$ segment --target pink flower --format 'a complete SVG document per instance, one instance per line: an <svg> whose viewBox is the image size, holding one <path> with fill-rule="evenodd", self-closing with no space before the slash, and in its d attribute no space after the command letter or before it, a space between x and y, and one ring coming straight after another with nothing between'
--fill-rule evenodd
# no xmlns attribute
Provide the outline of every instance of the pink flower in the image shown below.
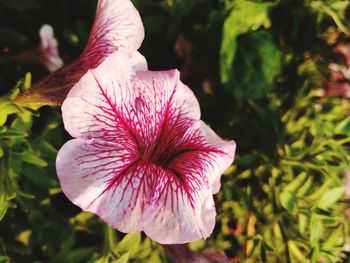
<svg viewBox="0 0 350 263"><path fill-rule="evenodd" d="M63 66L63 61L59 55L57 47L57 41L54 37L53 28L49 25L46 24L41 27L39 33L41 40L39 47L39 49L43 55L42 58L42 62L50 72L53 72L57 70Z"/></svg>
<svg viewBox="0 0 350 263"><path fill-rule="evenodd" d="M25 51L15 55L9 58L10 61L17 61L21 63L28 64L41 64L45 66L50 72L54 72L63 66L63 61L60 57L57 47L57 41L54 36L54 32L52 26L45 24L39 29L40 42L37 48Z"/></svg>
<svg viewBox="0 0 350 263"><path fill-rule="evenodd" d="M333 63L329 64L329 68L331 72L331 77L325 84L325 92L326 90L325 96L340 96L346 98L350 98L350 43L346 44L339 44L335 49L336 52L342 55L347 65L341 65Z"/></svg>
<svg viewBox="0 0 350 263"><path fill-rule="evenodd" d="M84 64L86 70L97 66L109 55L118 50L137 50L141 45L144 38L144 28L139 14L130 0L99 0L98 2L96 15L89 39L84 51L79 60Z"/></svg>
<svg viewBox="0 0 350 263"><path fill-rule="evenodd" d="M344 180L343 185L346 189L345 196L350 199L350 170L346 170L346 172L345 170L343 174L344 176Z"/></svg>
<svg viewBox="0 0 350 263"><path fill-rule="evenodd" d="M19 104L31 103L42 104L61 104L72 87L89 69L97 67L107 56L118 50L129 50L133 51L139 49L144 37L144 28L139 14L133 5L130 0L99 0L97 6L96 17L86 46L81 56L75 62L48 76L33 86L28 93L19 96L15 101Z"/></svg>
<svg viewBox="0 0 350 263"><path fill-rule="evenodd" d="M190 250L186 244L179 245L162 245L168 257L172 263L228 263L232 262L226 255L223 251L214 250L213 248L208 248L200 252L195 252Z"/></svg>
<svg viewBox="0 0 350 263"><path fill-rule="evenodd" d="M186 243L210 235L214 227L216 212L212 195L219 191L221 174L233 161L236 143L223 141L200 119L200 110L198 102L191 90L179 80L178 70L160 71L147 71L145 60L139 53L118 51L110 56L94 70L89 70L73 88L69 93L62 107L63 119L65 128L75 139L68 141L59 151L56 163L57 173L64 193L73 203L85 210L96 214L113 227L125 233L143 231L151 238L162 244Z"/></svg>
<svg viewBox="0 0 350 263"><path fill-rule="evenodd" d="M340 96L346 98L350 98L350 83L344 80L345 81L331 81L327 83L326 90L326 96Z"/></svg>

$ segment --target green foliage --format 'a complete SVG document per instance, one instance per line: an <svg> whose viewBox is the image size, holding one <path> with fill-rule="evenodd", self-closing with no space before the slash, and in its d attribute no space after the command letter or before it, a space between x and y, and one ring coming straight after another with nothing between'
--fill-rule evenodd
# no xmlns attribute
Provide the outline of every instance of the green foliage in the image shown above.
<svg viewBox="0 0 350 263"><path fill-rule="evenodd" d="M270 262L281 260L288 262L296 262L313 258L315 263L320 257L330 262L338 261L345 241L343 237L348 235L348 221L344 212L347 206L344 202L341 202L345 189L342 185L343 177L342 172L349 168L349 147L345 145L349 141L346 130L337 127L345 127L347 122L347 113L349 106L340 99L323 100L319 101L312 96L312 92L306 95L302 92L296 99L295 106L281 116L286 128L283 141L277 147L277 157L269 159L261 153L259 160L250 168L248 177L241 178L248 166L238 161L234 174L239 175L235 180L235 185L244 185L236 195L240 203L234 205L233 215L242 210L254 211L263 224L257 225L255 235L259 242L265 241L272 250L265 253L264 258L270 258ZM245 181L250 178L259 178L259 181L252 185L246 185ZM251 254L255 260L262 260L261 250ZM310 108L303 108L311 103L316 106Z"/></svg>
<svg viewBox="0 0 350 263"><path fill-rule="evenodd" d="M233 1L195 0L134 0L142 15L146 31L146 37L140 52L147 57L150 69L180 68L184 82L193 89L201 104L203 119L223 137L237 141L236 161L223 175L221 191L215 196L217 212L217 222L211 238L190 243L189 247L198 253L212 247L223 252L233 261L252 262L339 262L348 260L349 230L349 201L344 184L344 171L350 170L350 107L348 98L323 96L322 92L330 74L328 67L329 63L340 63L333 50L337 43L347 39L349 2L341 0L262 1L244 0ZM0 247L0 262L146 262L153 263L169 261L160 245L139 233L125 234L113 230L92 214L81 211L69 202L60 189L55 170L56 151L70 138L64 130L59 108L20 106L13 103L13 99L20 93L30 88L32 79L36 81L48 73L40 66L18 64L6 59L20 51L38 46L38 30L43 23L53 24L59 44L60 52L68 62L78 57L85 44L94 14L96 0L82 1L0 0L0 50L9 49L1 53L0 64ZM176 41L180 35L186 39L191 55L181 56L174 49Z"/></svg>
<svg viewBox="0 0 350 263"><path fill-rule="evenodd" d="M270 27L270 21L268 17L268 12L272 5L270 2L236 1L228 17L225 21L223 29L223 36L220 55L221 79L226 88L232 91L235 96L239 98L249 97L256 98L260 98L265 95L267 90L271 87L273 79L279 72L280 64L278 51L274 45L271 36L267 33L263 31L254 33L260 26ZM238 41L239 35L250 33L240 41Z"/></svg>
<svg viewBox="0 0 350 263"><path fill-rule="evenodd" d="M232 79L230 88L231 88L234 95L238 99L250 98L253 99L259 99L265 97L268 91L273 88L275 77L280 73L281 67L281 56L279 51L275 45L271 36L267 31L262 30L248 33L241 36L237 40L237 47L234 61L231 69L230 76Z"/></svg>
<svg viewBox="0 0 350 263"><path fill-rule="evenodd" d="M347 9L349 4L348 1L344 0L327 0L325 1L310 1L310 6L319 13L320 19L322 19L322 16L325 14L331 17L334 21L340 30L349 35L350 31L347 26L345 21L343 20L346 20L345 14L346 10Z"/></svg>

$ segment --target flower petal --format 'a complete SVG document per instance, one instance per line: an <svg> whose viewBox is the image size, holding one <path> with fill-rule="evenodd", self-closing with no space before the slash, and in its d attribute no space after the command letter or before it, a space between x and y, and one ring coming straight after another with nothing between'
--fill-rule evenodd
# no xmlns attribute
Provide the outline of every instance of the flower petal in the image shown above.
<svg viewBox="0 0 350 263"><path fill-rule="evenodd" d="M56 164L57 174L60 181L61 187L66 196L75 204L84 210L92 212L98 215L105 221L121 231L126 232L142 231L142 224L141 220L143 191L140 176L143 173L139 173L140 167L135 165L137 162L134 157L133 153L123 149L121 145L95 140L86 141L79 139L75 139L67 142L60 150L57 157Z"/></svg>
<svg viewBox="0 0 350 263"><path fill-rule="evenodd" d="M95 19L88 43L81 57L85 65L90 65L89 68L95 68L98 64L102 62L104 58L115 51L124 49L126 50L135 51L140 47L144 37L144 30L141 18L138 12L130 0L99 0Z"/></svg>
<svg viewBox="0 0 350 263"><path fill-rule="evenodd" d="M127 129L123 123L116 123L119 115L117 108L117 101L121 94L120 87L126 89L130 88L131 84L131 78L134 68L142 68L146 67L145 59L137 52L125 52L119 51L109 56L97 69L88 71L73 88L72 88L62 106L62 113L66 130L74 137L78 137L91 138L89 137L100 138L103 136L106 141L112 137L118 137L120 133L124 133Z"/></svg>
<svg viewBox="0 0 350 263"><path fill-rule="evenodd" d="M144 30L140 15L130 0L99 0L97 7L96 15L92 29L86 46L83 52L79 58L71 64L57 71L38 82L26 93L22 94L16 98L16 103L21 104L33 103L41 105L54 104L62 104L69 91L78 80L90 69L94 69L111 54L118 50L123 50L136 51L140 46L144 37ZM45 62L49 70L54 70L61 62L56 59L51 60ZM41 35L46 36L50 35L50 29L45 27ZM142 67L147 68L145 60L144 61ZM43 46L46 47L46 42Z"/></svg>
<svg viewBox="0 0 350 263"><path fill-rule="evenodd" d="M39 31L39 35L41 40L41 46L45 49L49 47L53 47L56 48L57 46L57 40L55 40L54 35L53 29L51 25L45 24L43 25L42 25Z"/></svg>
<svg viewBox="0 0 350 263"><path fill-rule="evenodd" d="M133 232L142 230L153 239L163 244L182 243L189 242L200 238L209 236L215 224L215 209L211 191L200 186L194 191L189 192L186 184L174 172L164 169L157 165L144 163L136 158L132 151L123 149L122 145L96 140L89 140L73 139L65 144L59 151L56 162L57 172L63 192L73 203L85 210L99 215L104 221L123 232ZM170 236L168 229L173 229Z"/></svg>
<svg viewBox="0 0 350 263"><path fill-rule="evenodd" d="M190 242L202 238L207 238L211 233L214 227L216 214L215 207L211 191L199 183L196 190L188 188L188 182L184 174L184 179L179 179L179 174L168 171L166 175L158 177L156 190L154 191L155 195L153 196L152 203L148 206L143 215L143 230L150 238L162 244L180 244Z"/></svg>
<svg viewBox="0 0 350 263"><path fill-rule="evenodd" d="M109 127L107 131L111 135L115 135L116 129L123 131L129 130L129 135L139 140L141 145L152 145L157 142L165 144L169 147L175 145L168 142L181 143L181 139L176 141L175 137L181 137L194 122L200 118L200 111L198 102L190 89L179 81L179 73L175 70L161 72L141 71L135 71L135 62L138 68L142 68L143 63L139 63L141 55L137 52L129 53L120 51L114 53L97 68L88 72L74 87L68 95L62 107L63 116L66 130L74 137L97 138L107 135L100 132ZM167 134L168 141L159 140Z"/></svg>
<svg viewBox="0 0 350 263"><path fill-rule="evenodd" d="M55 37L54 38L53 28L49 25L45 24L40 28L39 33L41 40L39 48L42 57L41 61L44 65L51 73L57 70L63 66L63 61L59 55L59 53L57 47L57 41Z"/></svg>
<svg viewBox="0 0 350 263"><path fill-rule="evenodd" d="M221 176L233 161L234 159L236 148L236 143L233 141L225 141L218 136L213 130L202 121L199 121L198 125L201 133L200 137L201 136L206 142L207 147L212 148L214 153L208 158L211 159L209 169L206 173L207 173L210 184L212 189L212 193L215 194L219 191L221 185L220 180Z"/></svg>

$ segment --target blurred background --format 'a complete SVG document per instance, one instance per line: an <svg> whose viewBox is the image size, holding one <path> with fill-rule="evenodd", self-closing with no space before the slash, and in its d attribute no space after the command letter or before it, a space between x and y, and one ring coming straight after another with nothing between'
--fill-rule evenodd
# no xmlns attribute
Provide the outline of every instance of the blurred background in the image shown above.
<svg viewBox="0 0 350 263"><path fill-rule="evenodd" d="M140 52L146 57L151 70L179 69L183 81L194 91L201 105L202 117L222 138L236 140L237 152L235 162L222 176L222 188L215 198L217 213L217 222L213 233L209 239L196 241L188 245L193 257L199 256L211 262L347 262L350 249L349 223L350 173L350 104L350 6L347 0L277 0L273 1L221 0L134 0L134 4L141 14L146 34ZM59 107L42 107L38 109L19 109L11 104L13 98L49 73L43 65L25 63L11 59L18 53L37 48L40 41L39 30L44 23L53 27L60 55L66 65L79 57L87 41L96 11L97 0L0 0L0 128L0 262L172 262L176 262L163 247L139 233L126 235L108 228L94 215L82 212L69 201L60 190L55 170L56 151L70 138L63 128Z"/></svg>

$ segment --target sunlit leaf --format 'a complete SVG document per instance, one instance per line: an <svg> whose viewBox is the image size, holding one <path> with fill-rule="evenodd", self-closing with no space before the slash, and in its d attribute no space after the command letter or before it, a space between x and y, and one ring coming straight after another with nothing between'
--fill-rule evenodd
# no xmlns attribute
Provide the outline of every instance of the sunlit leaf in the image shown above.
<svg viewBox="0 0 350 263"><path fill-rule="evenodd" d="M2 220L6 213L9 206L8 199L7 201L7 196L4 187L3 187L0 182L0 221Z"/></svg>
<svg viewBox="0 0 350 263"><path fill-rule="evenodd" d="M304 233L305 233L308 227L308 218L305 214L301 213L298 216L298 220L299 232L303 234Z"/></svg>
<svg viewBox="0 0 350 263"><path fill-rule="evenodd" d="M344 230L344 227L341 225L338 227L333 231L331 233L327 239L322 245L323 248L331 248L338 245L341 245L342 241L343 234Z"/></svg>
<svg viewBox="0 0 350 263"><path fill-rule="evenodd" d="M124 254L117 260L112 262L115 263L128 263L129 261L129 252L128 252Z"/></svg>
<svg viewBox="0 0 350 263"><path fill-rule="evenodd" d="M324 193L318 201L318 207L322 209L326 209L328 208L340 199L345 192L346 189L343 187L338 187L329 190Z"/></svg>
<svg viewBox="0 0 350 263"><path fill-rule="evenodd" d="M309 226L310 232L310 241L311 245L315 245L319 240L321 236L323 230L322 223L320 217L316 214L312 214L311 217Z"/></svg>
<svg viewBox="0 0 350 263"><path fill-rule="evenodd" d="M347 118L342 121L335 127L334 132L335 133L340 134L344 134L348 135L350 131L350 117Z"/></svg>
<svg viewBox="0 0 350 263"><path fill-rule="evenodd" d="M291 192L286 190L287 191L283 191L280 195L280 200L282 207L284 207L287 211L292 212L296 208L297 202L297 198L295 193Z"/></svg>
<svg viewBox="0 0 350 263"><path fill-rule="evenodd" d="M129 251L140 243L141 239L141 234L139 231L138 233L128 234L118 243L118 249L119 251L123 251L127 252Z"/></svg>

